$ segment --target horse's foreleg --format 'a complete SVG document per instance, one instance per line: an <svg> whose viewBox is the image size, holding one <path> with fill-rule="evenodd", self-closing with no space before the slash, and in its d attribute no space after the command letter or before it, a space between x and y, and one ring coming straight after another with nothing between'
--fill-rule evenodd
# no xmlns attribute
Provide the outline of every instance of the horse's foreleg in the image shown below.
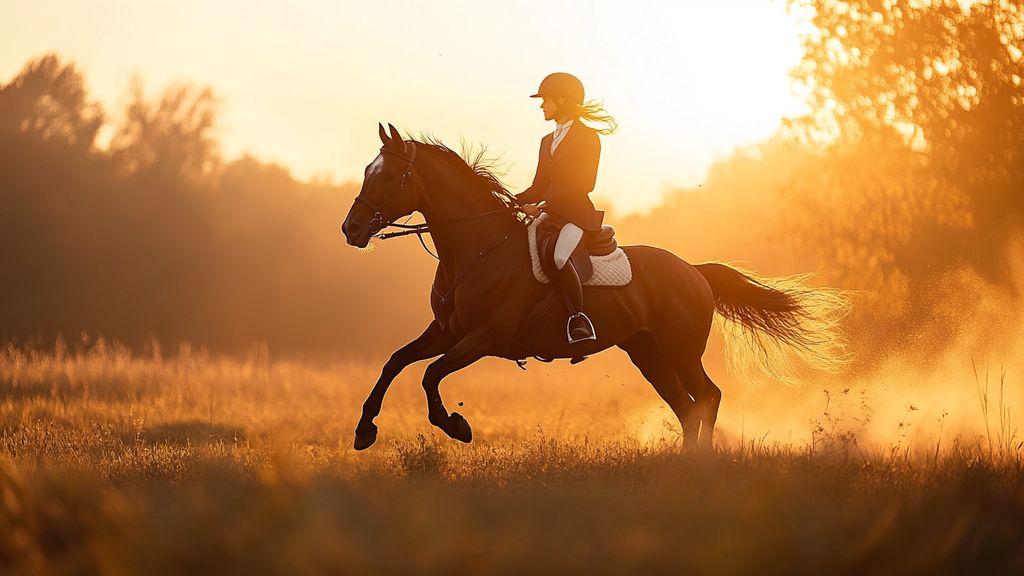
<svg viewBox="0 0 1024 576"><path fill-rule="evenodd" d="M481 329L467 335L443 355L428 366L424 375L423 384L428 406L428 418L431 423L441 429L450 437L467 443L472 440L472 431L467 421L456 412L449 415L444 405L439 392L439 386L442 379L452 373L468 366L487 355L485 346L486 340Z"/></svg>
<svg viewBox="0 0 1024 576"><path fill-rule="evenodd" d="M373 422L374 418L379 415L384 397L391 383L405 367L415 362L443 354L447 349L442 330L437 322L433 321L420 336L393 353L384 366L378 379L362 406L362 414L355 431L355 450L364 450L375 442L377 435L377 427Z"/></svg>

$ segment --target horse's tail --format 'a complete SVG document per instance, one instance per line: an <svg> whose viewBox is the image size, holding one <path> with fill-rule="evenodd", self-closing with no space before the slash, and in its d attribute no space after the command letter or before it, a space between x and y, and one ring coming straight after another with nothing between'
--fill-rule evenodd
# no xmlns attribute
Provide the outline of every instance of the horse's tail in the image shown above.
<svg viewBox="0 0 1024 576"><path fill-rule="evenodd" d="M850 359L844 352L844 340L840 323L851 306L845 291L828 288L812 288L807 285L809 274L769 279L719 263L708 263L695 266L708 282L714 295L715 309L724 320L721 324L726 341L726 354L731 364L755 363L775 377L789 382L793 373L792 359L794 355L810 367L834 373ZM746 341L747 347L736 346L739 341Z"/></svg>

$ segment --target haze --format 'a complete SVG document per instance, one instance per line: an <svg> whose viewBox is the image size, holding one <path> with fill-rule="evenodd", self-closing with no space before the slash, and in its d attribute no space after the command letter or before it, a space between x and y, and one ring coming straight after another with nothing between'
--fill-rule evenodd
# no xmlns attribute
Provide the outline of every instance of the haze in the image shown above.
<svg viewBox="0 0 1024 576"><path fill-rule="evenodd" d="M669 188L700 186L713 160L725 157L737 146L762 141L778 128L782 116L802 110L792 93L787 72L800 58L796 24L781 2L744 0L710 3L598 3L569 6L539 1L493 4L470 2L201 2L194 0L143 3L115 0L76 3L42 0L30 4L0 1L0 78L12 78L30 58L55 51L80 65L91 92L111 115L121 109L131 77L138 75L152 95L176 80L211 86L223 100L219 131L227 158L247 152L289 167L297 177L355 181L377 149L376 122L390 122L414 135L427 131L456 146L462 136L471 144L484 143L509 169L505 180L515 192L526 187L533 175L539 138L552 129L529 96L546 73L563 69L581 76L590 97L601 98L620 123L620 133L606 139L596 196L608 206L627 212L651 208Z"/></svg>

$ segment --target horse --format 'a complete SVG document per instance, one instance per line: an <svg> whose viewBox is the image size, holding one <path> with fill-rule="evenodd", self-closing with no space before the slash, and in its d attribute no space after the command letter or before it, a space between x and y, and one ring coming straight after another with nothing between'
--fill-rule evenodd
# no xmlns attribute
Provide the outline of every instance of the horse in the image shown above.
<svg viewBox="0 0 1024 576"><path fill-rule="evenodd" d="M427 225L410 231L422 234L428 228L439 262L429 297L433 318L421 335L391 354L364 403L355 432L354 449L363 450L374 444L379 430L374 423L391 382L410 364L432 358L422 378L429 422L452 438L467 443L472 441L472 428L462 414L447 411L438 388L445 377L489 355L519 362L529 356L547 359L578 359L618 345L671 409L683 428L683 447L711 447L722 393L701 364L715 312L739 328L765 368L773 368L773 354L787 349L812 366L829 369L842 363L839 321L847 304L838 292L807 287L804 277L765 279L721 263L690 264L666 250L646 245L622 246L632 267L632 279L623 287L584 287L584 306L597 330L597 340L568 344L564 330L565 310L556 305L534 329L521 334L524 321L552 289L532 276L525 216L499 179L480 159L469 162L434 138L403 138L394 126L379 124L380 152L365 169L363 183L341 227L348 244L363 249L388 226L418 211Z"/></svg>

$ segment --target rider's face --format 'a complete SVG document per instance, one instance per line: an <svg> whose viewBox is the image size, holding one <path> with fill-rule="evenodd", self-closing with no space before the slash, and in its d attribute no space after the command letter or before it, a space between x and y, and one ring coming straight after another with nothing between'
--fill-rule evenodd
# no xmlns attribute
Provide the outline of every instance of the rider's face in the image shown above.
<svg viewBox="0 0 1024 576"><path fill-rule="evenodd" d="M554 99L547 97L543 97L540 108L544 111L544 120L554 120L558 104Z"/></svg>

